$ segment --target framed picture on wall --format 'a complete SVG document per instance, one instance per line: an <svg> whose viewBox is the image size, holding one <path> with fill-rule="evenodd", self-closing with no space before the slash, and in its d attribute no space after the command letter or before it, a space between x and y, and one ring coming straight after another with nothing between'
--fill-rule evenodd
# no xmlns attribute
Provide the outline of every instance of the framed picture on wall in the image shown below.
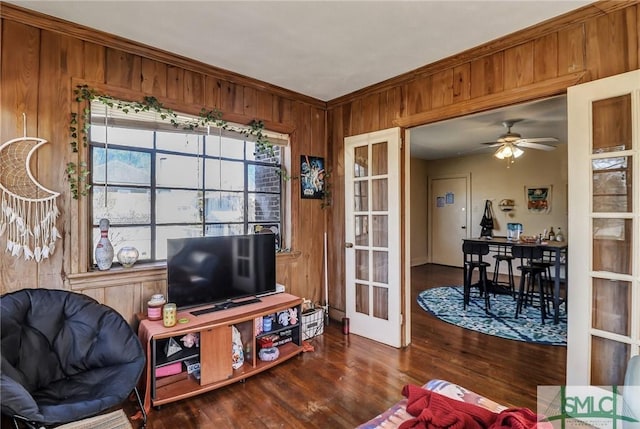
<svg viewBox="0 0 640 429"><path fill-rule="evenodd" d="M527 203L527 210L531 213L549 213L551 210L551 203L552 185L548 185L544 186L525 186L525 199Z"/></svg>
<svg viewBox="0 0 640 429"><path fill-rule="evenodd" d="M301 198L306 199L323 199L325 182L324 184L325 171L324 158L305 155L301 155Z"/></svg>

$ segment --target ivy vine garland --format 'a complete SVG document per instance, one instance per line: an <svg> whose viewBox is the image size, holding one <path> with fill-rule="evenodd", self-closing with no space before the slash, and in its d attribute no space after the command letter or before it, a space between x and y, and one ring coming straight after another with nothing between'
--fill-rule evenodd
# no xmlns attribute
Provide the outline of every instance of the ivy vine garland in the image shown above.
<svg viewBox="0 0 640 429"><path fill-rule="evenodd" d="M71 138L70 145L73 153L78 153L79 140L84 148L88 146L88 137L91 119L91 111L88 106L94 101L100 102L111 108L117 109L124 113L157 112L162 120L168 120L174 128L193 131L201 127L212 126L226 130L232 130L247 137L251 136L255 137L256 152L273 156L273 146L263 133L264 125L262 121L253 120L247 128L232 127L223 118L223 113L217 109L209 110L202 108L197 118L190 120L182 119L172 110L163 106L155 97L145 96L142 101L123 101L101 93L85 85L78 85L74 91L75 101L79 103L87 102L81 113L81 121L79 121L79 113L73 111L70 116L69 129ZM86 162L68 162L66 168L67 176L70 186L72 197L77 200L80 195L87 196L91 187L88 182L89 170ZM279 174L286 179L286 172L280 169Z"/></svg>

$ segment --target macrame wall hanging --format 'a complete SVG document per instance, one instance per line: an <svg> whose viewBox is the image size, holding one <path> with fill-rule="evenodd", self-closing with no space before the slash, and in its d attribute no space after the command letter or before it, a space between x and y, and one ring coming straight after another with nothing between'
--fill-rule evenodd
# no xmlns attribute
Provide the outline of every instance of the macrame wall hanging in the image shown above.
<svg viewBox="0 0 640 429"><path fill-rule="evenodd" d="M30 165L31 158L38 148L49 141L34 137L28 137L26 131L26 114L23 115L24 136L10 140L0 145L0 200L1 204L0 221L0 237L6 236L6 252L17 258L23 256L25 260L34 260L39 262L53 254L55 250L55 242L60 235L55 225L55 221L59 213L56 203L56 199L61 193L52 191L38 183L31 172Z"/></svg>

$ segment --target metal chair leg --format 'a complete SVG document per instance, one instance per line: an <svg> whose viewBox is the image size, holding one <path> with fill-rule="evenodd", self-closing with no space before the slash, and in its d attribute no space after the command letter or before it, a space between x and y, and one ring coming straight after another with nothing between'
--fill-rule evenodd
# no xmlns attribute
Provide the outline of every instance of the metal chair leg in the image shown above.
<svg viewBox="0 0 640 429"><path fill-rule="evenodd" d="M44 425L41 425L35 422L30 421L20 416L12 416L12 421L15 429L20 429L21 426L20 426L19 422L22 422L27 428L32 429L46 429Z"/></svg>
<svg viewBox="0 0 640 429"><path fill-rule="evenodd" d="M488 313L490 309L490 305L489 292L488 285L487 272L485 267L482 267L478 270L480 270L480 281L483 292L484 290L485 306L485 312Z"/></svg>
<svg viewBox="0 0 640 429"><path fill-rule="evenodd" d="M466 309L466 308L470 301L471 280L472 278L472 271L469 267L465 267L464 292L463 303L463 309L467 310Z"/></svg>
<svg viewBox="0 0 640 429"><path fill-rule="evenodd" d="M516 308L516 314L515 316L517 319L522 309L524 299L525 300L526 299L525 294L525 290L526 276L525 272L522 272L521 274L517 301Z"/></svg>
<svg viewBox="0 0 640 429"><path fill-rule="evenodd" d="M541 320L542 324L545 324L546 312L546 308L547 304L546 299L546 295L544 289L543 278L542 273L538 273L534 276L538 278L539 285L538 283L539 293L540 306L541 316Z"/></svg>
<svg viewBox="0 0 640 429"><path fill-rule="evenodd" d="M137 387L134 387L134 391L137 401L142 413L143 419L143 426L146 426L147 420L147 414L142 401L138 390Z"/></svg>
<svg viewBox="0 0 640 429"><path fill-rule="evenodd" d="M494 284L498 284L499 280L499 268L501 260L497 259L495 261L493 274L492 281Z"/></svg>
<svg viewBox="0 0 640 429"><path fill-rule="evenodd" d="M508 264L509 285L509 286L511 294L515 301L516 297L516 294L514 277L513 270L513 265L511 259L510 261L509 259Z"/></svg>

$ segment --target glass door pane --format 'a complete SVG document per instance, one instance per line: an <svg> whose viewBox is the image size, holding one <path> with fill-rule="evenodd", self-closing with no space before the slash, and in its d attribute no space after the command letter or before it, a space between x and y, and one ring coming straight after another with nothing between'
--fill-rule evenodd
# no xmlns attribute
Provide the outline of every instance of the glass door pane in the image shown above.
<svg viewBox="0 0 640 429"><path fill-rule="evenodd" d="M593 219L593 267L594 271L606 271L614 273L627 274L631 274L633 257L632 242L632 231L633 220L629 219Z"/></svg>
<svg viewBox="0 0 640 429"><path fill-rule="evenodd" d="M630 357L630 348L629 344L622 343L617 341L601 337L593 336L592 341L591 384L597 386L624 385L624 376L627 363Z"/></svg>
<svg viewBox="0 0 640 429"><path fill-rule="evenodd" d="M388 152L387 142L380 142L372 145L372 174L374 176L387 174L388 170L388 161L387 150Z"/></svg>
<svg viewBox="0 0 640 429"><path fill-rule="evenodd" d="M632 149L631 94L626 94L621 96L599 100L592 103L593 139L592 149L593 153L597 153L628 150Z"/></svg>
<svg viewBox="0 0 640 429"><path fill-rule="evenodd" d="M368 146L362 146L354 149L354 156L355 156L353 169L354 173L354 177L362 178L368 176L369 157L368 156Z"/></svg>
<svg viewBox="0 0 640 429"><path fill-rule="evenodd" d="M592 161L593 207L594 212L629 212L633 211L632 184L633 172L632 168L633 164L633 157L629 156L621 156L617 157L597 158Z"/></svg>
<svg viewBox="0 0 640 429"><path fill-rule="evenodd" d="M384 211L388 210L388 196L387 192L388 186L387 179L376 179L372 181L372 211Z"/></svg>
<svg viewBox="0 0 640 429"><path fill-rule="evenodd" d="M388 247L388 215L372 215L373 232L373 243L372 243L374 247Z"/></svg>
<svg viewBox="0 0 640 429"><path fill-rule="evenodd" d="M631 283L629 282L594 278L593 283L592 310L592 328L627 336L631 334Z"/></svg>

